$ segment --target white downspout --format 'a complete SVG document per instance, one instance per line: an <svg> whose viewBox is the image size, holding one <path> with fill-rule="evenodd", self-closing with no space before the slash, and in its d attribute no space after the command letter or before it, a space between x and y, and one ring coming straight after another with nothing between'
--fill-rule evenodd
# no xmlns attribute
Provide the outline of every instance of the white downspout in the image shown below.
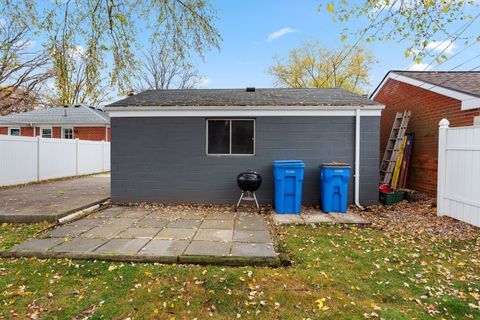
<svg viewBox="0 0 480 320"><path fill-rule="evenodd" d="M359 196L360 174L360 109L358 108L356 109L355 118L355 170L354 174L355 184L355 188L354 192L355 192L354 198L355 204L360 209L364 210L363 206L360 203Z"/></svg>

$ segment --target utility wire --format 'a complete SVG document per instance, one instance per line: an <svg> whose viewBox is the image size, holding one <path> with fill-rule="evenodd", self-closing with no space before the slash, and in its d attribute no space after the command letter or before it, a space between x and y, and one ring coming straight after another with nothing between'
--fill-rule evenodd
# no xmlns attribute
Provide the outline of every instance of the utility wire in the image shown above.
<svg viewBox="0 0 480 320"><path fill-rule="evenodd" d="M474 42L473 42L469 45L461 50L457 52L451 56L446 60L444 60L440 63L432 67L432 69L428 70L423 70L426 71L430 71L436 68L445 63L452 61L452 59L459 55L465 51L469 49L480 42L476 41Z"/></svg>
<svg viewBox="0 0 480 320"><path fill-rule="evenodd" d="M348 48L344 48L340 53L339 56L342 56L339 63L338 63L337 67L341 67L340 66L348 56L360 42L363 38L367 32L374 24L385 8L386 7L382 7L374 18L370 23L368 27L364 29L360 36L356 41L353 46L351 46L346 54L344 55L346 49ZM331 71L325 78L325 80L321 83L319 87L323 87L323 86L330 78L333 75L334 71Z"/></svg>
<svg viewBox="0 0 480 320"><path fill-rule="evenodd" d="M448 50L449 47L453 45L453 44L473 23L480 15L480 13L479 13L472 19L462 28L463 30L455 36L453 40L451 40L449 44L424 68L423 72L424 71L425 71L447 50Z"/></svg>

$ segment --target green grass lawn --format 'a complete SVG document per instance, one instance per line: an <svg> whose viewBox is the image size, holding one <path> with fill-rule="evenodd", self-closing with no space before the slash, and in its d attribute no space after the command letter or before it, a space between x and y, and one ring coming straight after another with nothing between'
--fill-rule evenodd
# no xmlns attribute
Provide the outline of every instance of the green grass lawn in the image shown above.
<svg viewBox="0 0 480 320"><path fill-rule="evenodd" d="M284 268L138 264L60 259L43 260L33 259L0 259L0 318L65 319L90 317L94 319L229 319L245 318L258 319L376 319L423 319L440 318L457 319L480 319L480 240L444 241L429 237L416 238L412 234L393 232L387 233L367 228L360 229L331 226L316 227L281 227L278 232L292 261L292 266ZM33 235L47 225L22 225L2 224L0 228L0 248L5 249Z"/></svg>

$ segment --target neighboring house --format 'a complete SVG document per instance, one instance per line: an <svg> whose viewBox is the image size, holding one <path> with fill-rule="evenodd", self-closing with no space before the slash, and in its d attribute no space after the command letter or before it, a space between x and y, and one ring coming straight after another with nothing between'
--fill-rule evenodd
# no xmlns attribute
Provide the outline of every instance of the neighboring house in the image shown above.
<svg viewBox="0 0 480 320"><path fill-rule="evenodd" d="M387 74L371 96L373 100L385 105L385 109L382 113L381 122L381 138L380 149L382 156L388 139L396 112L402 112L407 109L412 112L407 131L415 134L406 187L420 191L432 196L436 195L437 185L438 130L439 122L442 118L449 119L451 127L460 126L470 126L476 123L480 124L480 72L435 72L399 71L393 70Z"/></svg>
<svg viewBox="0 0 480 320"><path fill-rule="evenodd" d="M91 107L81 105L77 105L72 107L57 107L44 109L40 109L28 112L18 113L0 117L0 134L16 136L27 136L34 137L72 139L77 138L83 140L110 141L110 120L107 113Z"/></svg>
<svg viewBox="0 0 480 320"><path fill-rule="evenodd" d="M238 174L249 169L259 172L264 180L257 194L260 202L266 204L273 203L273 160L298 160L305 161L305 174L303 182L303 204L317 205L319 200L319 165L326 162L345 162L352 165L352 176L350 180L348 201L352 204L358 191L357 202L366 205L378 203L378 170L380 117L383 106L369 99L341 89L246 89L149 90L106 106L112 121L112 138L111 195L114 202L128 203L133 202L232 204L237 201L240 193L236 180ZM354 174L355 164L360 168L355 178Z"/></svg>

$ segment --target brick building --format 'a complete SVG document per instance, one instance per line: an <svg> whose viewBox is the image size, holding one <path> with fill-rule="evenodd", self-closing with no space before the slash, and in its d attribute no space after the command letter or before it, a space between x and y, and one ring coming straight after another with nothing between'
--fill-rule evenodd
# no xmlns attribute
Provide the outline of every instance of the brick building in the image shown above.
<svg viewBox="0 0 480 320"><path fill-rule="evenodd" d="M390 133L396 112L402 112L409 109L412 113L407 132L415 134L407 182L407 187L434 196L436 195L437 177L438 133L438 123L443 118L449 119L451 127L480 125L480 72L435 72L399 71L393 70L387 74L371 96L372 99L386 106L381 116L380 140L380 150L382 157Z"/></svg>
<svg viewBox="0 0 480 320"><path fill-rule="evenodd" d="M6 135L35 137L40 136L46 138L73 139L77 138L83 140L106 141L110 141L110 120L107 113L91 107L81 105L77 105L72 107L59 107L44 109L40 109L28 112L18 113L0 117L0 134Z"/></svg>

